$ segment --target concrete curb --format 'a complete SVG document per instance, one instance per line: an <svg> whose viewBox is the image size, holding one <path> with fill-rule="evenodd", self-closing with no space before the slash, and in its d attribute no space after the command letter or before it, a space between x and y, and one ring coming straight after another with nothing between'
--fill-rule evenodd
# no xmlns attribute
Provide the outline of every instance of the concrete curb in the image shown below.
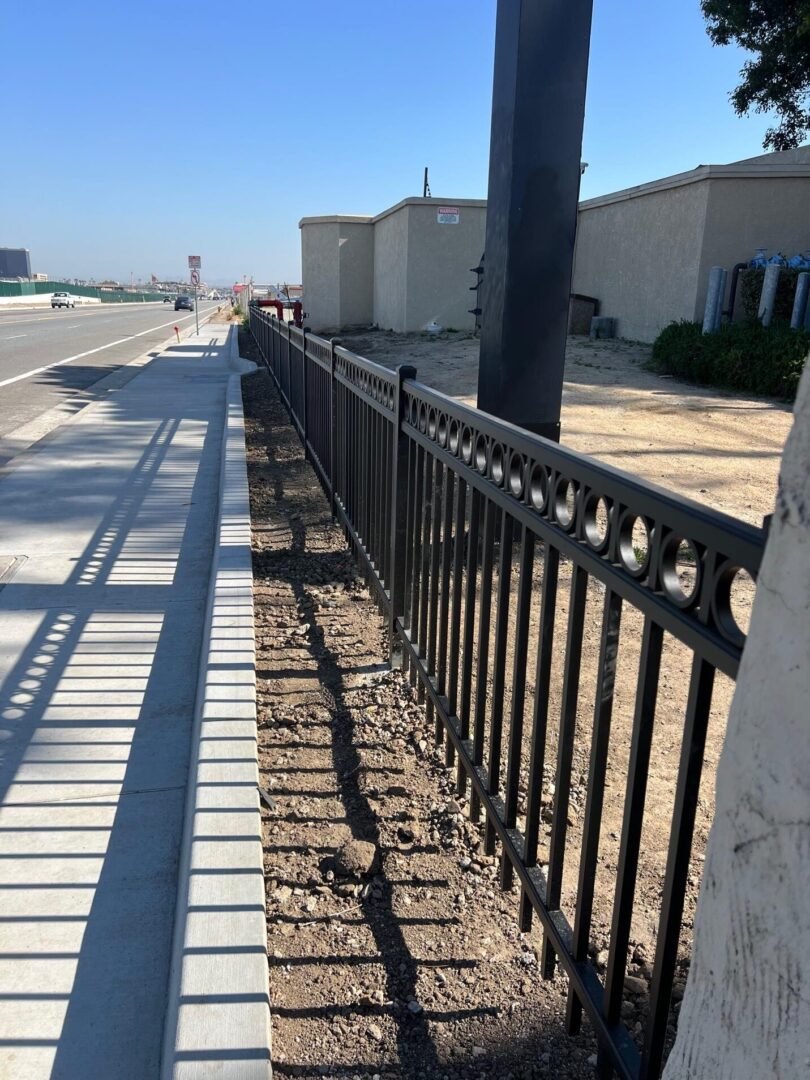
<svg viewBox="0 0 810 1080"><path fill-rule="evenodd" d="M172 963L164 1037L161 1080L268 1080L272 1073L261 818L259 808L255 692L255 657L249 503L240 376L233 373L228 384L216 543L209 590L191 749L185 825L181 851ZM231 356L237 334L231 329Z"/></svg>
<svg viewBox="0 0 810 1080"><path fill-rule="evenodd" d="M232 370L241 374L248 374L257 370L257 366L255 362L240 357L238 346L238 324L231 324L230 349L230 365Z"/></svg>

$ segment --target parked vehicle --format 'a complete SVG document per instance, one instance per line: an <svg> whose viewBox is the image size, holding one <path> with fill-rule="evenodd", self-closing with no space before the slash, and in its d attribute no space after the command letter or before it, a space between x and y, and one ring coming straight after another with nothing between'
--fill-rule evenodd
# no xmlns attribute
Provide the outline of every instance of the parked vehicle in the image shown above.
<svg viewBox="0 0 810 1080"><path fill-rule="evenodd" d="M52 295L51 304L52 309L64 307L67 308L75 308L76 304L75 298L69 293L63 291L61 292L56 292Z"/></svg>
<svg viewBox="0 0 810 1080"><path fill-rule="evenodd" d="M178 296L175 301L174 309L175 311L182 310L194 311L194 306L191 297L187 296Z"/></svg>

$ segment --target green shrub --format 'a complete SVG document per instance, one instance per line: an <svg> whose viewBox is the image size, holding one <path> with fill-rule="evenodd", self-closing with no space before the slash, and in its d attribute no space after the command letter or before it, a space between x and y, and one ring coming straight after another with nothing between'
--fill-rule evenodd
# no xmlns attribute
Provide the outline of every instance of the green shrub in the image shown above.
<svg viewBox="0 0 810 1080"><path fill-rule="evenodd" d="M793 400L810 347L810 331L792 330L782 323L765 328L757 321L741 322L723 326L715 333L703 334L701 324L685 321L672 323L663 330L654 343L650 365L651 369L696 383Z"/></svg>
<svg viewBox="0 0 810 1080"><path fill-rule="evenodd" d="M747 319L752 320L757 318L765 273L765 268L751 268L740 272L739 293L742 311ZM773 312L773 322L790 322L798 277L800 270L783 266L779 278Z"/></svg>

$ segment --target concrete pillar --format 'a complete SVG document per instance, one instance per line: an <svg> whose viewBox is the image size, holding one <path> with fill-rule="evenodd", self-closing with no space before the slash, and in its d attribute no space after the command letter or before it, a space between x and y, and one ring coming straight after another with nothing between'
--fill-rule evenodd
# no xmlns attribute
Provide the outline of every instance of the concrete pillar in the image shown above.
<svg viewBox="0 0 810 1080"><path fill-rule="evenodd" d="M794 424L784 450L777 498L717 776L715 817L709 840L696 917L692 965L681 1010L677 1039L664 1072L665 1080L792 1080L808 1074L810 1048L810 662L810 366L800 381Z"/></svg>
<svg viewBox="0 0 810 1080"><path fill-rule="evenodd" d="M764 326L770 326L773 315L776 295L781 267L775 264L770 264L766 266L758 313L758 317Z"/></svg>
<svg viewBox="0 0 810 1080"><path fill-rule="evenodd" d="M798 274L796 290L791 320L791 329L797 329L802 328L805 324L806 315L808 314L808 297L810 294L810 273L805 272Z"/></svg>

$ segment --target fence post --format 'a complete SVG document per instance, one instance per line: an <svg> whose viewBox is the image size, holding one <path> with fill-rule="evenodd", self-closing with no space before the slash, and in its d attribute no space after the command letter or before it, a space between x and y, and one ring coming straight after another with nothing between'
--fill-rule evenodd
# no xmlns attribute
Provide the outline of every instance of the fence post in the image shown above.
<svg viewBox="0 0 810 1080"><path fill-rule="evenodd" d="M309 460L308 423L307 369L307 336L308 328L302 325L302 376L301 380L302 388L302 420L305 460Z"/></svg>
<svg viewBox="0 0 810 1080"><path fill-rule="evenodd" d="M406 402L403 386L405 379L415 379L417 373L415 367L408 365L399 365L396 370L395 417L393 430L391 494L391 555L390 560L391 574L389 636L390 663L392 668L403 668L404 649L396 634L396 619L404 618L406 581L405 574L405 549L407 541L408 459L408 436L402 432L402 425L405 418Z"/></svg>
<svg viewBox="0 0 810 1080"><path fill-rule="evenodd" d="M270 347L271 355L271 367L276 383L278 384L278 330L275 322L271 322L270 327L270 333L271 343ZM271 319L275 319L275 315L271 315Z"/></svg>
<svg viewBox="0 0 810 1080"><path fill-rule="evenodd" d="M342 343L340 338L330 338L330 413L331 418L330 431L330 507L333 519L337 519L336 507L337 467L337 407L335 371L335 348Z"/></svg>

